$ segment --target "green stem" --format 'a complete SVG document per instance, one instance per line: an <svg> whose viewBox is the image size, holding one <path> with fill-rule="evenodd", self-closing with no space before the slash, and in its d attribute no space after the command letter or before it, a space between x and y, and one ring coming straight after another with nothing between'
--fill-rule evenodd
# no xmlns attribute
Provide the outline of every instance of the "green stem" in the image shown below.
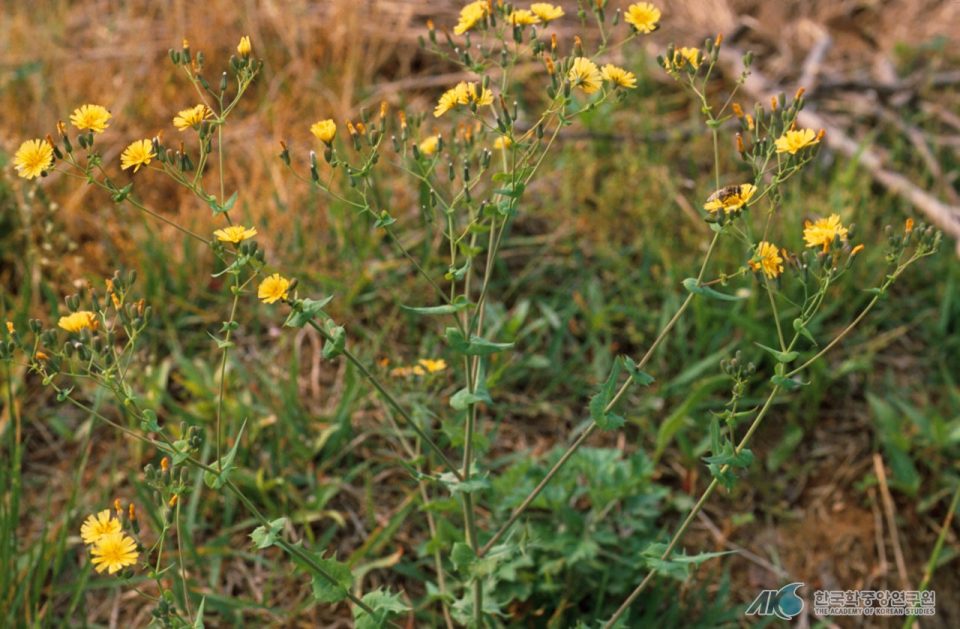
<svg viewBox="0 0 960 629"><path fill-rule="evenodd" d="M397 412L416 433L420 438L441 460L451 473L455 475L457 479L462 481L463 477L457 466L446 456L442 450L423 430L395 398L382 384L376 376L349 350L344 348L343 355L353 364L378 392L387 404ZM333 342L332 337L315 321L311 319L309 323L326 341Z"/></svg>

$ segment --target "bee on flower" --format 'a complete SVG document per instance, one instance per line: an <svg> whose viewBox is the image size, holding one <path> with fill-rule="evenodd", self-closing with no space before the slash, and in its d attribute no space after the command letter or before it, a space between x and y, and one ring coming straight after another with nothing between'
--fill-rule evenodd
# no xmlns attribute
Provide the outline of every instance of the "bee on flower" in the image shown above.
<svg viewBox="0 0 960 629"><path fill-rule="evenodd" d="M730 214L744 208L756 192L756 187L752 184L747 183L736 185L728 186L714 192L707 200L704 209L712 214L718 213L721 209L725 214Z"/></svg>

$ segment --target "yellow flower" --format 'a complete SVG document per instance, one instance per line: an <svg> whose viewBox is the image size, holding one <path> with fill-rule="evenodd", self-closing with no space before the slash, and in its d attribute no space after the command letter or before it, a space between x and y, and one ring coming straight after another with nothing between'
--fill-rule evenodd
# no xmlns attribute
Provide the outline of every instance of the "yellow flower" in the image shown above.
<svg viewBox="0 0 960 629"><path fill-rule="evenodd" d="M606 64L602 69L602 77L606 80L617 86L625 88L632 89L636 87L636 76L631 72L611 64Z"/></svg>
<svg viewBox="0 0 960 629"><path fill-rule="evenodd" d="M236 48L238 54L246 58L252 51L252 46L250 40L248 36L242 36Z"/></svg>
<svg viewBox="0 0 960 629"><path fill-rule="evenodd" d="M59 318L57 326L69 332L78 332L84 329L96 330L99 326L99 321L94 313L90 311L78 311Z"/></svg>
<svg viewBox="0 0 960 629"><path fill-rule="evenodd" d="M336 123L331 119L325 119L314 123L310 129L311 133L318 139L328 145L334 140L337 130Z"/></svg>
<svg viewBox="0 0 960 629"><path fill-rule="evenodd" d="M624 18L626 22L630 24L639 32L649 34L658 28L658 23L661 17L661 11L653 5L647 2L642 2L629 5Z"/></svg>
<svg viewBox="0 0 960 629"><path fill-rule="evenodd" d="M819 219L814 222L808 221L805 222L803 236L808 247L822 246L824 252L828 251L835 239L838 238L842 241L847 239L848 229L842 225L838 214L833 214L829 217Z"/></svg>
<svg viewBox="0 0 960 629"><path fill-rule="evenodd" d="M84 522L81 527L81 537L83 542L88 545L97 543L100 539L106 535L121 532L121 524L119 520L113 518L109 509L102 511L95 515L90 515Z"/></svg>
<svg viewBox="0 0 960 629"><path fill-rule="evenodd" d="M487 16L489 12L489 5L487 0L477 0L464 6L460 13L458 23L454 29L454 33L458 35L462 35L473 28Z"/></svg>
<svg viewBox="0 0 960 629"><path fill-rule="evenodd" d="M106 534L95 543L91 552L95 570L99 573L106 571L113 574L125 567L134 565L139 557L136 548L136 544L133 539L118 531Z"/></svg>
<svg viewBox="0 0 960 629"><path fill-rule="evenodd" d="M153 150L153 145L151 140L144 139L135 141L125 148L121 155L121 166L123 170L133 167L136 173L142 165L148 165L155 156Z"/></svg>
<svg viewBox="0 0 960 629"><path fill-rule="evenodd" d="M704 206L705 210L714 213L722 209L727 214L731 213L745 206L756 191L756 187L752 184L747 183L738 185L728 186L715 192L708 198L707 202Z"/></svg>
<svg viewBox="0 0 960 629"><path fill-rule="evenodd" d="M227 242L237 244L254 236L258 233L256 228L249 228L239 225L233 225L220 229L213 231L214 236L221 242Z"/></svg>
<svg viewBox="0 0 960 629"><path fill-rule="evenodd" d="M274 274L264 279L260 284L258 290L258 296L264 303L271 304L279 300L287 298L290 285L290 281L275 272Z"/></svg>
<svg viewBox="0 0 960 629"><path fill-rule="evenodd" d="M212 112L203 104L199 104L193 107L179 111L173 120L173 124L178 130L183 131L189 128L195 127L201 123L204 119L212 116Z"/></svg>
<svg viewBox="0 0 960 629"><path fill-rule="evenodd" d="M539 17L529 10L513 10L507 18L507 22L515 26L522 26L538 24L540 21Z"/></svg>
<svg viewBox="0 0 960 629"><path fill-rule="evenodd" d="M73 125L80 130L85 130L89 129L95 133L101 133L109 126L108 122L112 116L106 108L99 105L85 104L75 110L70 116L70 120Z"/></svg>
<svg viewBox="0 0 960 629"><path fill-rule="evenodd" d="M419 151L424 155L428 156L432 155L437 151L439 144L439 137L435 136L430 136L423 140L418 146Z"/></svg>
<svg viewBox="0 0 960 629"><path fill-rule="evenodd" d="M596 64L586 57L576 57L573 62L568 73L568 79L575 87L579 87L587 94L592 94L600 89L602 81L602 76Z"/></svg>
<svg viewBox="0 0 960 629"><path fill-rule="evenodd" d="M446 91L440 98L434 112L435 117L439 117L448 111L459 105L466 105L474 102L479 106L491 105L493 101L493 97L492 92L488 89L484 89L478 95L478 88L476 83L472 82L460 82L454 87Z"/></svg>
<svg viewBox="0 0 960 629"><path fill-rule="evenodd" d="M666 60L667 70L678 70L682 69L685 63L688 64L695 70L700 66L700 52L698 48L694 47L682 47L674 50L673 60Z"/></svg>
<svg viewBox="0 0 960 629"><path fill-rule="evenodd" d="M7 320L9 321L6 321L6 328L9 334L11 334L11 335L15 333L15 327L12 321Z"/></svg>
<svg viewBox="0 0 960 629"><path fill-rule="evenodd" d="M776 153L785 153L796 154L799 150L818 143L819 139L816 134L812 129L788 130L775 141L776 149Z"/></svg>
<svg viewBox="0 0 960 629"><path fill-rule="evenodd" d="M494 141L493 146L494 149L504 149L509 148L512 144L512 140L507 136L500 136Z"/></svg>
<svg viewBox="0 0 960 629"><path fill-rule="evenodd" d="M767 278L773 279L779 277L782 273L784 268L783 264L783 260L778 251L776 245L762 240L757 247L755 256L748 263L751 269L755 271L762 271Z"/></svg>
<svg viewBox="0 0 960 629"><path fill-rule="evenodd" d="M558 19L565 14L563 8L547 3L533 3L529 10L543 22L549 22L553 20Z"/></svg>
<svg viewBox="0 0 960 629"><path fill-rule="evenodd" d="M435 373L446 369L447 365L444 359L420 359L417 363L429 373Z"/></svg>
<svg viewBox="0 0 960 629"><path fill-rule="evenodd" d="M36 178L52 167L54 157L53 148L47 141L39 139L24 141L15 153L14 163L19 176L28 179Z"/></svg>

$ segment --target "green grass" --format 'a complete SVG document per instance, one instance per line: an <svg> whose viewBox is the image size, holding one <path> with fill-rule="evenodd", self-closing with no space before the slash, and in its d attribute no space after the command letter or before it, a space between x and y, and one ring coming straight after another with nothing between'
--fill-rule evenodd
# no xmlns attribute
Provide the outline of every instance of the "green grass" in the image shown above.
<svg viewBox="0 0 960 629"><path fill-rule="evenodd" d="M539 185L531 189L496 273L488 322L489 336L522 345L522 357L490 362L490 385L509 396L482 419L480 448L491 453L496 480L479 498L491 517L480 522L484 530L502 519L586 418L586 404L618 354L635 355L646 348L683 297L682 279L694 275L710 232L677 203L680 196L694 208L711 191L702 178L711 160L708 137L651 127L676 107L675 97L641 92L629 99L628 115L598 111L586 128L611 139L591 144L567 140ZM528 626L568 626L581 617L607 617L646 571L637 558L649 542L664 541L691 500L676 469L703 471L710 412L721 408L728 385L717 365L739 348L747 361L767 360L753 342L769 343L769 305L753 280L736 280L723 290L749 289L749 296L734 304L698 299L648 366L658 383L626 397L624 440L599 436L540 499L515 535L528 551L511 566L513 578L491 583L490 595L522 599L512 621ZM450 499L434 497L429 508L438 518L438 538L430 540L418 485L403 468L389 413L351 366L316 360L312 338L280 330L276 312L248 301L235 352L230 353L225 435L248 423L234 480L270 518L287 513L309 546L335 551L353 567L369 567L365 588L394 583L419 601L432 577L432 545L455 541L458 506ZM757 461L745 474L760 503L773 505L806 465L800 457L826 416L865 414L875 449L885 455L900 508L940 519L957 479L960 432L960 268L946 251L911 271L838 350L807 373L810 385L781 399L760 436ZM59 627L95 613L119 587L91 573L76 535L82 518L120 496L136 502L154 528L160 518L140 471L160 456L46 396L33 377L19 374L12 382L24 435L17 446L12 421L4 423L0 488L0 626ZM347 325L351 346L371 364L385 357L395 365L444 354L439 328L397 306L430 303L432 293L366 219L317 200L301 212L328 211L329 231L311 235L295 227L277 245L285 266L313 292L336 295L330 314ZM140 245L136 260L110 249L102 266L135 268L143 297L157 309L135 378L167 426L210 425L216 403L218 353L203 333L223 319L222 286L209 278L208 258L194 243L161 241L134 214L115 215ZM328 619L331 612L311 601L305 576L278 552L252 552L246 536L256 524L229 495L212 501L199 479L183 505L183 552L192 566L193 608L203 591L207 609L224 627ZM811 333L828 340L870 297L857 287L877 285L884 270L882 226L900 228L911 210L875 187L868 175L846 163L821 161L787 186L775 224L787 248L800 249L803 218L837 211L857 226L856 237L867 247ZM3 264L15 282L3 295L3 307L20 328L39 304L53 315L62 285L42 272L38 285L32 281L46 236L27 235L21 208L42 208L42 200L27 202L5 182L0 189ZM678 573L685 595L674 599L670 577L642 598L645 617L666 626L735 624L752 592L736 592L722 558L689 576ZM422 384L393 382L418 417L441 416L455 385L443 373ZM437 276L443 271L413 213L401 219L414 230L404 242ZM711 269L736 269L747 252L724 245ZM256 592L232 579L241 568L266 572ZM93 406L133 426L135 421L88 391ZM444 418L445 443L459 446L460 428ZM418 608L418 625L440 622L434 606ZM738 180L734 152L725 149L727 184ZM908 146L894 146L894 160L913 169ZM193 265L171 264L169 247L177 247ZM719 509L736 513L740 488ZM744 404L757 404L763 383L757 382ZM774 510L753 517L778 519ZM666 132L666 142L645 139Z"/></svg>

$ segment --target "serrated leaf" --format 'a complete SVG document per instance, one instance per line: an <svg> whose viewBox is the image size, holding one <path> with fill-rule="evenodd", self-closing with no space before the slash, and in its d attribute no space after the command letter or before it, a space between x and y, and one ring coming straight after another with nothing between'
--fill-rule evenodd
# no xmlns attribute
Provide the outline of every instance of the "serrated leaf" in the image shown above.
<svg viewBox="0 0 960 629"><path fill-rule="evenodd" d="M348 565L333 558L325 558L321 557L314 557L314 561L336 582L318 574L312 576L312 587L314 598L321 603L335 603L346 599L349 592L353 585L353 575Z"/></svg>
<svg viewBox="0 0 960 629"><path fill-rule="evenodd" d="M275 544L281 531L287 522L287 517L282 517L272 521L267 525L257 527L250 535L250 536L257 549L265 549Z"/></svg>
<svg viewBox="0 0 960 629"><path fill-rule="evenodd" d="M754 343L754 344L774 356L777 361L781 363L787 364L793 361L799 356L799 352L795 351L785 352L767 346L757 342Z"/></svg>
<svg viewBox="0 0 960 629"><path fill-rule="evenodd" d="M219 470L219 472L213 471L204 471L204 481L207 486L213 489L220 489L226 482L233 467L233 461L239 448L246 423L246 418L243 422L232 447L219 461L209 465L214 470Z"/></svg>
<svg viewBox="0 0 960 629"><path fill-rule="evenodd" d="M374 611L372 615L359 606L354 606L353 611L355 622L355 629L377 629L386 626L391 616L410 611L409 607L405 604L397 593L377 589L364 595L361 600Z"/></svg>
<svg viewBox="0 0 960 629"><path fill-rule="evenodd" d="M689 292L715 299L726 301L740 301L742 297L719 292L707 286L701 286L696 278L687 278L681 283Z"/></svg>
<svg viewBox="0 0 960 629"><path fill-rule="evenodd" d="M639 369L637 365L633 359L627 356L623 356L624 365L631 379L638 384L642 386L648 386L655 382L655 378Z"/></svg>

